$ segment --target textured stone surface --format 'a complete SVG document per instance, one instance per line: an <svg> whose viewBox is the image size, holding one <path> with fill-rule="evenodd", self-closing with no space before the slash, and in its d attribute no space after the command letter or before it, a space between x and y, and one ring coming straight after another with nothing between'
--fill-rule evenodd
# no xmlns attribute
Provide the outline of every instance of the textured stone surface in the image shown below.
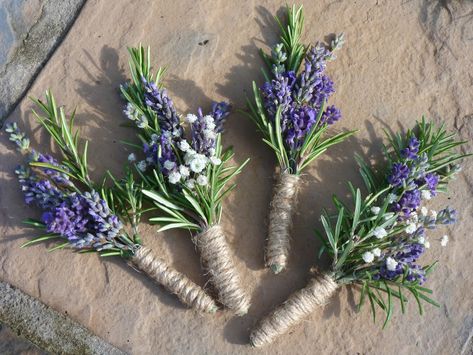
<svg viewBox="0 0 473 355"><path fill-rule="evenodd" d="M0 124L12 110L32 81L39 70L65 34L67 30L74 20L85 0L0 0Z"/></svg>
<svg viewBox="0 0 473 355"><path fill-rule="evenodd" d="M44 353L29 342L21 338L15 334L9 329L4 326L0 325L0 353L6 355L20 354L23 355L40 355Z"/></svg>
<svg viewBox="0 0 473 355"><path fill-rule="evenodd" d="M0 321L10 327L19 335L23 336L42 349L55 354L99 354L122 355L124 353L103 341L103 340L92 334L85 328L64 315L56 311L45 305L36 299L9 285L0 281Z"/></svg>
<svg viewBox="0 0 473 355"><path fill-rule="evenodd" d="M410 125L423 114L437 122L444 122L464 139L471 141L473 134L473 5L472 1L367 1L305 1L306 21L305 41L315 41L335 32L345 31L347 40L346 46L329 68L337 87L334 100L345 116L336 129L359 128L359 135L328 152L307 171L293 231L294 246L288 271L277 277L263 270L263 249L275 161L247 118L237 113L232 114L226 129L225 143L235 145L238 162L250 155L252 164L238 179L239 187L225 205L223 225L233 249L237 265L254 303L246 317L236 318L226 311L214 316L199 316L185 309L171 296L117 260L103 260L91 255L79 255L66 251L47 253L45 246L18 249L31 232L21 227L20 220L37 212L24 207L12 172L20 156L10 148L5 135L0 136L0 263L1 277L83 324L119 348L137 354L169 353L222 354L234 353L269 354L359 353L370 354L468 354L472 352L473 300L471 296L473 257L471 205L473 168L470 160L439 205L448 198L461 212L460 222L454 227L431 234L432 247L425 260L439 259L438 268L426 285L434 289L440 308L426 307L426 314L419 318L414 302L410 302L407 315L402 316L398 307L388 328L382 331L380 322L373 324L369 310L354 312L359 290L344 287L329 304L270 347L260 350L246 348L249 330L259 318L305 283L311 265L325 266L316 257L319 245L313 232L322 208L330 205L330 193L347 193L345 183L348 178L361 184L352 156L355 151L372 159L379 158L383 128L396 130ZM248 90L252 79L262 80L256 47L276 40L271 16L285 1L240 1L237 6L229 6L228 2L182 0L178 4L169 1L89 0L68 36L41 73L28 94L39 96L49 87L56 93L58 101L71 109L78 106L77 121L85 136L91 139L91 162L98 177L107 167L118 173L128 153L118 140L133 138L132 132L117 125L123 122L117 86L127 78L126 46L141 42L151 45L156 62L169 68L165 83L181 112L209 106L210 99L230 99L237 109L244 106L244 89ZM207 281L187 232L155 234L155 228L146 227L143 240L177 268L202 285ZM34 133L33 146L46 149L49 144L33 122L28 100L24 100L10 117ZM448 247L442 249L436 239L446 232L452 237Z"/></svg>

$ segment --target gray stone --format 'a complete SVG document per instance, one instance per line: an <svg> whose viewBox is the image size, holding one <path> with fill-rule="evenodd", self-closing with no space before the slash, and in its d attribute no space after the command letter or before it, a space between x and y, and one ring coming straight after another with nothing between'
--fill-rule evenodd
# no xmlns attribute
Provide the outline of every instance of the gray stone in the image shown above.
<svg viewBox="0 0 473 355"><path fill-rule="evenodd" d="M85 0L0 0L0 125L24 94L41 68L45 63L66 33L68 29L74 21Z"/></svg>
<svg viewBox="0 0 473 355"><path fill-rule="evenodd" d="M90 333L87 329L63 315L53 310L34 298L13 287L6 283L0 282L0 322L7 325L18 334L26 338L39 347L51 353L72 354L124 354L123 352L115 348L96 336Z"/></svg>

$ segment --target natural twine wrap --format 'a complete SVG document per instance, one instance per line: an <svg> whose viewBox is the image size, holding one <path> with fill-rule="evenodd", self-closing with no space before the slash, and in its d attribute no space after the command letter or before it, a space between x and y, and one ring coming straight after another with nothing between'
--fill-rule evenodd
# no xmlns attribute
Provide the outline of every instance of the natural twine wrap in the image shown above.
<svg viewBox="0 0 473 355"><path fill-rule="evenodd" d="M218 307L212 298L205 293L203 289L178 271L168 266L162 259L155 257L149 248L141 246L132 258L131 263L138 269L147 275L179 298L182 303L200 312L215 313L218 309Z"/></svg>
<svg viewBox="0 0 473 355"><path fill-rule="evenodd" d="M283 334L291 327L296 324L308 315L317 307L325 304L338 287L338 284L329 276L325 274L319 274L311 279L306 287L294 293L281 305L260 321L256 328L251 332L250 339L250 344L255 347L260 347L268 344L274 341L278 336Z"/></svg>
<svg viewBox="0 0 473 355"><path fill-rule="evenodd" d="M277 274L286 268L290 247L290 230L292 223L292 216L296 199L298 187L300 179L298 175L291 174L287 172L281 172L275 185L273 197L270 207L269 222L269 230L266 250L265 261L266 266L271 268L274 273Z"/></svg>
<svg viewBox="0 0 473 355"><path fill-rule="evenodd" d="M218 292L220 302L225 306L232 310L238 315L243 315L247 313L250 305L249 297L242 288L240 278L234 265L227 241L220 226L215 224L192 239L199 249L204 266L208 271L210 275L210 281Z"/></svg>

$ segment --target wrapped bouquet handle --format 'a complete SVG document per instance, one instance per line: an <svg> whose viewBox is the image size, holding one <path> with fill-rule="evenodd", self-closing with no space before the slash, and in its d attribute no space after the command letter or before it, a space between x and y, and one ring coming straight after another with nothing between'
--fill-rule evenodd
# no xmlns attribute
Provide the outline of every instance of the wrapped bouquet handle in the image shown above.
<svg viewBox="0 0 473 355"><path fill-rule="evenodd" d="M304 22L303 9L294 7L286 9L286 19L275 18L281 31L280 43L273 46L270 55L260 51L267 67L262 70L266 81L260 88L253 82L254 101L247 99L249 116L263 135L263 141L275 152L280 172L278 176L270 208L268 236L265 254L265 264L275 275L286 269L290 251L290 232L293 214L297 200L297 193L301 174L308 165L332 146L341 142L355 132L350 131L329 135L326 130L341 118L340 110L334 106L326 106L327 100L334 92L334 84L325 72L327 63L335 58L335 52L342 47L344 40L343 34L338 35L330 44L317 43L314 47L303 45L300 41Z"/></svg>
<svg viewBox="0 0 473 355"><path fill-rule="evenodd" d="M217 305L211 297L206 294L202 288L193 282L186 276L169 266L161 259L155 256L149 248L141 246L130 259L131 263L138 269L154 280L165 288L170 292L176 295L183 304L200 312L207 313L215 313L218 309Z"/></svg>
<svg viewBox="0 0 473 355"><path fill-rule="evenodd" d="M215 287L218 293L220 302L225 306L233 311L238 315L243 315L247 313L250 305L249 297L242 286L240 278L233 261L229 246L224 233L220 225L214 225L193 237L193 239L200 252L204 266L210 275L210 281Z"/></svg>

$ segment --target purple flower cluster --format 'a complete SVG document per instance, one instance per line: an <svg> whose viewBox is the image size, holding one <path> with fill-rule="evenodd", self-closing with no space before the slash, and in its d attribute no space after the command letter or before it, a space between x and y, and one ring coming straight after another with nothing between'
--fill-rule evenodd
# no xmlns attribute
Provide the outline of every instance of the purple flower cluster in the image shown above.
<svg viewBox="0 0 473 355"><path fill-rule="evenodd" d="M72 182L69 180L69 176L66 174L53 169L47 168L41 168L40 170L50 178L55 184L67 186L73 186ZM65 171L70 171L67 167L58 163L56 159L54 159L51 155L45 154L37 153L33 151L32 156L33 156L33 160L42 163L46 163L53 166L58 167Z"/></svg>
<svg viewBox="0 0 473 355"><path fill-rule="evenodd" d="M277 110L281 107L281 129L284 141L290 150L297 150L303 145L306 135L310 132L323 105L334 92L334 86L332 81L324 72L326 68L326 62L331 56L331 52L321 45L317 45L308 52L305 58L304 67L299 75L293 71L279 72L278 66L274 67L273 73L274 77L270 82L266 82L261 88L261 92L265 109L270 118L274 122ZM341 118L340 111L334 106L328 106L322 114L319 125L332 124Z"/></svg>
<svg viewBox="0 0 473 355"><path fill-rule="evenodd" d="M399 194L397 201L392 202L391 208L393 212L401 212L400 218L405 219L409 218L412 212L416 210L420 205L422 198L428 199L436 195L436 191L439 181L439 176L434 173L426 173L428 166L428 160L425 154L419 155L420 142L416 136L412 135L408 140L405 147L400 152L399 161L393 162L390 173L387 177L388 183L393 186L393 194Z"/></svg>
<svg viewBox="0 0 473 355"><path fill-rule="evenodd" d="M167 90L158 88L156 83L151 81L149 83L143 76L142 81L145 92L144 95L144 101L147 106L155 112L158 118L161 130L170 132L173 137L182 137L183 130L181 126L179 117L172 101L167 94Z"/></svg>
<svg viewBox="0 0 473 355"><path fill-rule="evenodd" d="M69 243L76 248L93 248L98 251L104 250L117 246L116 238L123 226L116 215L112 214L106 202L101 198L97 192L93 191L91 193L87 192L83 194L73 193L66 196L60 204L43 213L42 217L42 221L46 224L48 232L56 233L68 239Z"/></svg>
<svg viewBox="0 0 473 355"><path fill-rule="evenodd" d="M377 278L382 278L388 280L393 280L400 276L406 274L406 280L410 282L417 281L421 284L425 281L425 272L422 267L415 263L425 251L425 246L419 243L407 243L401 246L400 250L391 257L386 258L385 262L381 265Z"/></svg>

